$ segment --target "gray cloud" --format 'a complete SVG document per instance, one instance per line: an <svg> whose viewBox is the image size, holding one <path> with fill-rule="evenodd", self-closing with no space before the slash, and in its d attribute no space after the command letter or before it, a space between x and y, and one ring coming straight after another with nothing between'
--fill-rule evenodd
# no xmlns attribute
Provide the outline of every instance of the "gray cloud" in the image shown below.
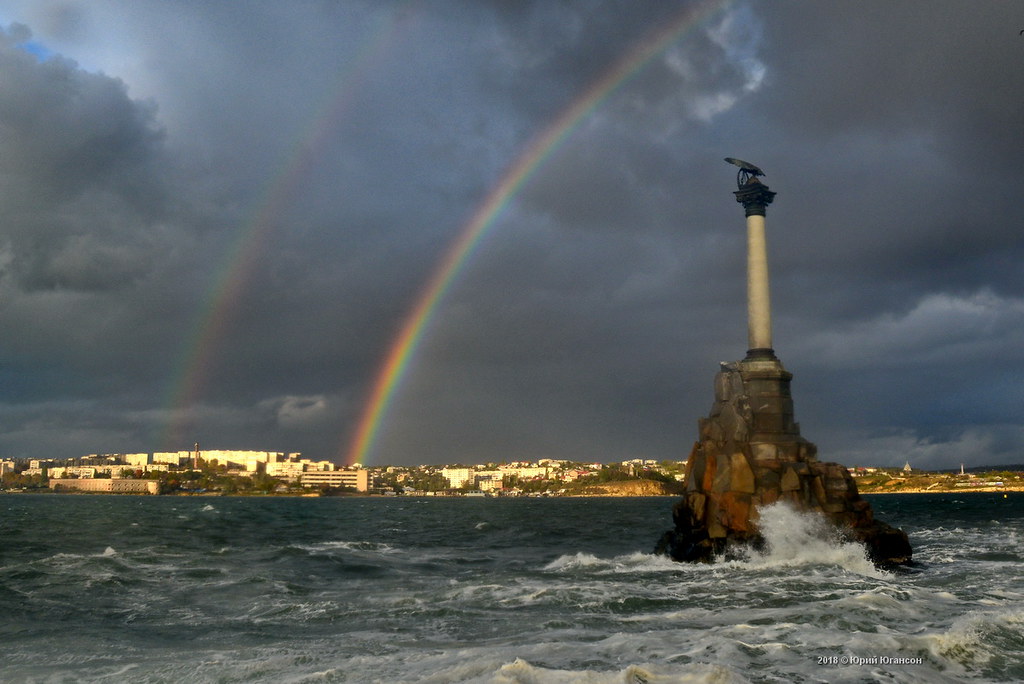
<svg viewBox="0 0 1024 684"><path fill-rule="evenodd" d="M563 456L582 459L683 458L710 403L716 364L745 352L743 212L733 200L727 154L757 161L779 196L768 214L777 351L793 372L798 420L825 455L850 463L928 466L1016 460L1023 301L1019 228L1014 222L1024 83L1021 40L1009 4L977 12L958 3L761 4L600 2L280 3L134 3L2 0L0 9L0 220L0 454L73 456L93 452L185 448L197 439L211 448L266 448L336 459L351 439L372 383L403 321L463 226L535 138L627 54L691 8L703 18L606 98L572 130L504 207L436 310L382 426L371 462L444 462ZM174 432L186 445L160 443Z"/></svg>

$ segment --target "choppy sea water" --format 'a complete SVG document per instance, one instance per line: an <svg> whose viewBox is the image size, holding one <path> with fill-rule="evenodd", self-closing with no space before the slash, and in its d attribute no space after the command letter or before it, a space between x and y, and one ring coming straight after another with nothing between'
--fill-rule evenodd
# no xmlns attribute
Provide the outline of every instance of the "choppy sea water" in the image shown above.
<svg viewBox="0 0 1024 684"><path fill-rule="evenodd" d="M908 531L921 567L910 573L888 574L871 567L858 546L830 543L814 533L814 520L781 508L764 513L771 550L746 560L697 566L677 564L649 553L660 533L671 526L670 498L601 499L207 498L65 495L4 495L0 499L0 680L6 682L626 682L1008 682L1024 680L1024 494L870 496L877 516Z"/></svg>

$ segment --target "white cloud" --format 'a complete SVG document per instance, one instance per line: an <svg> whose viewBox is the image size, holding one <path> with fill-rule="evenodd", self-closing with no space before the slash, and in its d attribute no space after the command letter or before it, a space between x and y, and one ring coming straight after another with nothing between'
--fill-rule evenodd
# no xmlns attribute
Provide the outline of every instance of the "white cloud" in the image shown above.
<svg viewBox="0 0 1024 684"><path fill-rule="evenodd" d="M301 396L288 395L267 400L260 403L260 407L272 409L280 427L288 429L298 429L309 428L322 425L325 421L337 419L338 413L335 407L336 401L323 394Z"/></svg>

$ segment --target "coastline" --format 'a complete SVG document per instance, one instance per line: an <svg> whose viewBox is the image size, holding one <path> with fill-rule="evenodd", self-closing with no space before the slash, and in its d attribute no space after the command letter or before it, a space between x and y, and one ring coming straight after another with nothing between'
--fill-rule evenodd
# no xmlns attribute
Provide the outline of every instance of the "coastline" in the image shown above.
<svg viewBox="0 0 1024 684"><path fill-rule="evenodd" d="M949 494L972 493L995 493L1024 492L1024 486L1020 485L1009 485L999 487L993 486L989 487L985 486L954 488L905 488L889 490L878 488L872 488L868 490L858 490L861 495L890 494Z"/></svg>

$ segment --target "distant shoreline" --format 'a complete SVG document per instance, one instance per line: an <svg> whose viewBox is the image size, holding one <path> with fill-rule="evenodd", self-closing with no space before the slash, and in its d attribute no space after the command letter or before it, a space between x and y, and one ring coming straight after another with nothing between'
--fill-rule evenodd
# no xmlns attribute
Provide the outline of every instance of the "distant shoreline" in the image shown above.
<svg viewBox="0 0 1024 684"><path fill-rule="evenodd" d="M911 488L892 490L877 489L873 488L869 490L858 490L861 495L886 494L949 494L974 493L1024 492L1024 486L1018 485L1008 485L1010 486L993 487L935 488L931 489L915 488Z"/></svg>

